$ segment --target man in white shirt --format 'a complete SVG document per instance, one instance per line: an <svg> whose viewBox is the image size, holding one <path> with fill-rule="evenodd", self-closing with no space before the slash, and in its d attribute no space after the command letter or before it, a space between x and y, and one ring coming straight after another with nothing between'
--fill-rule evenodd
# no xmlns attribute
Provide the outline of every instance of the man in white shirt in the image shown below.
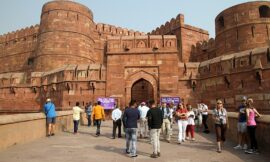
<svg viewBox="0 0 270 162"><path fill-rule="evenodd" d="M79 107L80 103L79 105L79 102L76 102L76 106L73 107L73 115L74 129L74 134L77 134L79 124L80 118L80 113L84 111L84 110Z"/></svg>
<svg viewBox="0 0 270 162"><path fill-rule="evenodd" d="M149 107L147 107L145 102L142 102L140 107L138 108L140 113L140 138L144 138L148 136L148 122L146 116L149 109Z"/></svg>
<svg viewBox="0 0 270 162"><path fill-rule="evenodd" d="M123 137L121 135L121 122L122 112L119 107L120 106L115 105L115 108L112 112L112 117L111 115L113 122L113 130L112 139L115 139L116 134L116 130L118 126L118 138L119 138Z"/></svg>
<svg viewBox="0 0 270 162"><path fill-rule="evenodd" d="M202 111L201 109L202 117L202 122L204 126L204 133L209 133L208 124L207 126L208 112L208 106L206 104L202 103L201 102L201 107Z"/></svg>

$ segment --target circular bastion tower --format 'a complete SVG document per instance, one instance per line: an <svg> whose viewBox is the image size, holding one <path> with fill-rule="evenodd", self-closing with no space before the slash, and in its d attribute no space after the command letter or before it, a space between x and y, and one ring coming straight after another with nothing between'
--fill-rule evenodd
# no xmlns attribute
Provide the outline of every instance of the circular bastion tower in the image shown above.
<svg viewBox="0 0 270 162"><path fill-rule="evenodd" d="M95 56L94 47L94 33L95 25L93 21L93 15L91 11L86 7L78 3L69 1L54 1L44 4L42 10L41 19L39 32L38 43L37 49L35 57L35 71L48 71L62 66L68 64L88 64L97 62L99 57Z"/></svg>
<svg viewBox="0 0 270 162"><path fill-rule="evenodd" d="M247 50L255 48L262 47L266 46L270 44L270 2L264 1L256 1L252 2L249 2L237 5L229 8L225 10L218 15L215 20L216 32L216 38L215 42L216 46L216 55L218 56Z"/></svg>

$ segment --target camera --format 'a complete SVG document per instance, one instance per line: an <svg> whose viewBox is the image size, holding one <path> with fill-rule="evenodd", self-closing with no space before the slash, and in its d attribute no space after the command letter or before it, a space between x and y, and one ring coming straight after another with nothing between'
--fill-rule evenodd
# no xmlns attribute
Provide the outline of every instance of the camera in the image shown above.
<svg viewBox="0 0 270 162"><path fill-rule="evenodd" d="M218 119L220 120L220 124L223 124L224 121L223 118Z"/></svg>

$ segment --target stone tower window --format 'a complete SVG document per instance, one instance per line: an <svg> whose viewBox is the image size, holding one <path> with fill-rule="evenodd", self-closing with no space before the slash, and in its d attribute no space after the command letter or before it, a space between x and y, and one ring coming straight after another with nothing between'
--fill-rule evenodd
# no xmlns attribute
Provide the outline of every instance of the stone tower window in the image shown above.
<svg viewBox="0 0 270 162"><path fill-rule="evenodd" d="M34 58L29 58L28 61L28 65L33 65L34 62Z"/></svg>
<svg viewBox="0 0 270 162"><path fill-rule="evenodd" d="M264 5L262 6L260 6L259 9L260 17L263 18L270 18L270 8L268 6Z"/></svg>
<svg viewBox="0 0 270 162"><path fill-rule="evenodd" d="M225 27L224 18L225 17L221 16L218 18L218 25L221 27Z"/></svg>

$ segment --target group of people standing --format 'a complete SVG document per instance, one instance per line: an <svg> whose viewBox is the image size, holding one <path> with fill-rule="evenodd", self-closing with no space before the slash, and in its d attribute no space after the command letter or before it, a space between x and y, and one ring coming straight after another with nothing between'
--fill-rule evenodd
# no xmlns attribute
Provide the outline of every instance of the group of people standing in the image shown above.
<svg viewBox="0 0 270 162"><path fill-rule="evenodd" d="M126 153L133 157L137 157L136 151L136 147L137 135L138 133L140 138L146 138L150 137L153 148L153 153L150 157L155 158L161 156L160 149L160 134L161 132L164 138L169 144L171 141L172 131L172 127L173 123L177 123L179 132L178 133L178 145L190 139L190 140L195 141L194 133L195 131L195 119L201 118L202 121L203 117L198 117L198 115L202 115L202 111L203 112L209 108L205 105L204 109L200 108L195 110L189 105L184 105L183 103L179 103L176 107L173 102L169 103L164 102L160 104L156 105L154 101L149 101L148 103L142 102L141 104L137 104L136 101L132 100L129 105L122 114L121 110L117 106L112 112L113 128L112 139L115 139L116 133L116 128L118 128L118 137L121 138L121 119L123 124L126 135ZM203 131L208 130L209 131L205 120L206 129Z"/></svg>
<svg viewBox="0 0 270 162"><path fill-rule="evenodd" d="M246 154L251 154L258 153L258 148L257 141L255 136L256 128L256 117L260 117L261 116L253 105L253 100L252 98L248 98L244 96L242 99L242 103L238 108L238 126L237 124L238 132L238 145L233 148L236 149L244 149ZM229 125L228 118L228 114L226 110L223 106L223 104L221 100L217 100L216 106L214 110L213 111L213 118L215 125L215 129L217 141L217 152L220 153L222 152L222 146L226 139L225 137L226 135L226 130L228 129ZM247 143L248 143L247 138L248 140L247 135L249 136L250 144L249 150Z"/></svg>
<svg viewBox="0 0 270 162"><path fill-rule="evenodd" d="M116 130L118 127L118 138L122 138L121 129L123 123L126 140L126 153L133 157L137 157L136 151L137 135L139 131L139 138L146 138L150 136L152 147L153 145L153 154L150 155L153 159L161 156L160 149L160 133L162 133L165 140L169 143L171 142L172 128L173 123L177 123L178 127L178 144L180 144L186 140L190 140L194 141L195 139L194 135L195 125L203 124L204 128L204 133L209 133L207 122L208 116L208 108L206 104L198 104L198 108L193 109L191 105L180 103L176 106L172 103L163 103L156 105L153 100L149 101L147 105L144 101L139 106L136 101L131 100L129 106L122 112L117 104L112 112L111 116L113 123L112 139L115 139L116 135ZM242 103L238 108L238 144L234 149L244 149L247 154L258 153L258 147L255 135L256 129L256 122L255 118L261 116L253 106L253 99L244 97L242 99ZM85 110L81 109L78 101L73 109L74 134L77 134L81 113L85 111L87 115L88 122L88 126L91 126L92 119L97 128L96 131L96 138L100 135L101 120L105 120L105 113L100 101L95 104L93 106L90 102L86 105ZM212 113L212 118L215 124L215 129L217 145L217 152L221 154L223 144L226 139L226 131L229 127L228 114L221 100L217 100L216 105ZM54 105L51 101L51 99L47 99L44 107L44 111L46 115L47 128L47 137L54 136L54 129L56 114ZM250 144L249 150L247 143L247 135L249 136Z"/></svg>

